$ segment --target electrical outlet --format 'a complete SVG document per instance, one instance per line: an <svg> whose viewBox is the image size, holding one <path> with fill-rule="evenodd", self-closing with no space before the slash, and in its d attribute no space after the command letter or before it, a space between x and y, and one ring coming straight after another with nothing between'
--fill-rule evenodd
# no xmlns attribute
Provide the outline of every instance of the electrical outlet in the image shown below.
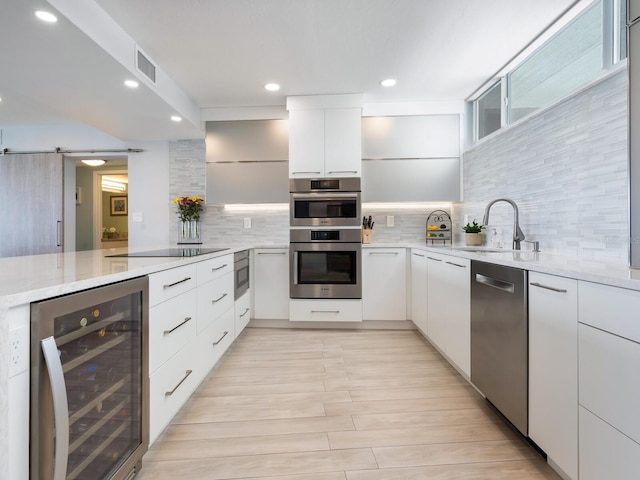
<svg viewBox="0 0 640 480"><path fill-rule="evenodd" d="M29 327L26 326L9 332L9 356L9 377L13 376L29 369Z"/></svg>
<svg viewBox="0 0 640 480"><path fill-rule="evenodd" d="M252 225L251 218L249 217L245 218L244 219L244 228L246 229L250 229Z"/></svg>
<svg viewBox="0 0 640 480"><path fill-rule="evenodd" d="M387 216L386 217L386 222L388 227L394 227L395 223L394 220L394 216L390 215L389 215Z"/></svg>

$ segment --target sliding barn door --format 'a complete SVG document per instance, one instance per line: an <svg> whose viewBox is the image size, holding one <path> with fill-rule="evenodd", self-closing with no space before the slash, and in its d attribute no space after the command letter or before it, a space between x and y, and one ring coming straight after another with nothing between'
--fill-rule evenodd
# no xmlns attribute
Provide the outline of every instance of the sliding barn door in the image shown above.
<svg viewBox="0 0 640 480"><path fill-rule="evenodd" d="M63 156L59 154L20 154L0 156L0 257L62 252L63 238Z"/></svg>

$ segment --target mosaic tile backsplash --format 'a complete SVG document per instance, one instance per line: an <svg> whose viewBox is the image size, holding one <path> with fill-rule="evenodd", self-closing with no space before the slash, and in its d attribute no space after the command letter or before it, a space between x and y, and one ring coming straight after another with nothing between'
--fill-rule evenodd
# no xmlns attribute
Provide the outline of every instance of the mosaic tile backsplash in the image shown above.
<svg viewBox="0 0 640 480"><path fill-rule="evenodd" d="M528 240L538 240L542 251L593 257L611 257L626 263L628 246L627 153L627 84L625 71L619 71L587 89L479 143L463 155L463 189L465 201L443 206L435 205L406 210L363 208L363 214L372 216L376 223L372 244L425 242L425 222L431 210L441 208L452 211L454 243L463 241L462 227L465 217L481 222L486 204L497 197L512 198L519 206L521 226ZM207 205L203 220L203 241L217 243L287 244L288 240L289 211L230 212L217 205ZM205 140L185 140L170 143L170 202L177 195L205 195ZM505 248L511 245L513 214L509 204L499 203L491 211L490 228L495 228ZM171 224L171 239L177 236L177 217ZM245 230L242 220L251 217L252 228ZM386 227L388 215L394 216L394 227ZM530 249L531 245L523 244L523 249Z"/></svg>

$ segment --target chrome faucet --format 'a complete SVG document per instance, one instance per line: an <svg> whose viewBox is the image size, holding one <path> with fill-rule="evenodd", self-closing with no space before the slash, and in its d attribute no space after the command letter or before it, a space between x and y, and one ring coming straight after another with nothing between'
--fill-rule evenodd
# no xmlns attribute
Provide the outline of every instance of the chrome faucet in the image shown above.
<svg viewBox="0 0 640 480"><path fill-rule="evenodd" d="M519 213L518 208L516 204L513 200L506 198L500 198L492 201L488 204L485 210L483 221L483 225L489 225L489 216L491 207L496 203L501 201L509 203L513 207L514 213L514 220L513 243L513 250L520 250L521 248L520 243L525 239L525 235L520 228L519 223Z"/></svg>

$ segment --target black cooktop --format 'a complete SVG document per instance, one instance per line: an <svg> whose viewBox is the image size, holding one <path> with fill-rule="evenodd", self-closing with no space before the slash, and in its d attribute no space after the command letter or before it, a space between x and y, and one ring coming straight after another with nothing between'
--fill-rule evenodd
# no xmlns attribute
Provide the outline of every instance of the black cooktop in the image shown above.
<svg viewBox="0 0 640 480"><path fill-rule="evenodd" d="M149 251L133 252L111 255L106 255L106 257L189 257L229 250L229 248L214 248L192 247L179 247L175 248L169 248Z"/></svg>

